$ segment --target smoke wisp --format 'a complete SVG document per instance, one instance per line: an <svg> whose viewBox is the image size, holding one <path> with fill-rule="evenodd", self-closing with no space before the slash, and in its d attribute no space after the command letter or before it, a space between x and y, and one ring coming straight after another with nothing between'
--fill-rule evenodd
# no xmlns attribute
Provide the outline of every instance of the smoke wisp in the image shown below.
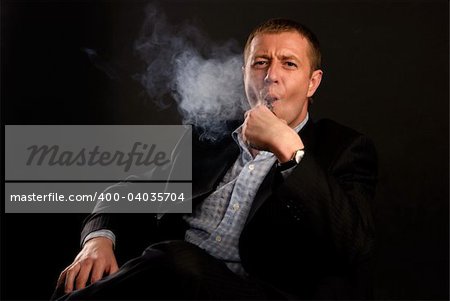
<svg viewBox="0 0 450 301"><path fill-rule="evenodd" d="M237 42L232 40L221 43L214 43L197 27L186 22L179 25L169 24L165 15L154 3L146 7L146 17L140 36L136 42L135 47L138 54L146 63L146 69L144 73L139 75L139 79L145 88L148 95L163 109L171 104L167 100L168 96L176 102L185 124L193 124L201 134L201 139L212 141L219 141L227 132L227 122L240 119L246 107L241 68L243 63L241 50Z"/></svg>

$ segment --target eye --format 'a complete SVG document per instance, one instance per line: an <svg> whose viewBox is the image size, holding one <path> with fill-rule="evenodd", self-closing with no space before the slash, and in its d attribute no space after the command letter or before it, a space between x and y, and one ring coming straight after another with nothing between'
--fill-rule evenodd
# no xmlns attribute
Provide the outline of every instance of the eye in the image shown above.
<svg viewBox="0 0 450 301"><path fill-rule="evenodd" d="M267 60L256 60L255 62L254 60L253 67L258 68L265 68L267 66L268 62Z"/></svg>
<svg viewBox="0 0 450 301"><path fill-rule="evenodd" d="M286 61L285 64L285 66L291 69L297 68L297 64L293 62L289 61Z"/></svg>

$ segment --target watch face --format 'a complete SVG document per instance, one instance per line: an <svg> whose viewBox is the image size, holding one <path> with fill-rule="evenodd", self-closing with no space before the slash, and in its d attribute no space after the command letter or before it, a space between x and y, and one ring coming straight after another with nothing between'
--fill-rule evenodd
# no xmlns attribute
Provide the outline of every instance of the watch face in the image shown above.
<svg viewBox="0 0 450 301"><path fill-rule="evenodd" d="M295 160L297 164L300 162L303 157L305 152L303 151L305 150L298 150L297 152L296 150L295 156Z"/></svg>

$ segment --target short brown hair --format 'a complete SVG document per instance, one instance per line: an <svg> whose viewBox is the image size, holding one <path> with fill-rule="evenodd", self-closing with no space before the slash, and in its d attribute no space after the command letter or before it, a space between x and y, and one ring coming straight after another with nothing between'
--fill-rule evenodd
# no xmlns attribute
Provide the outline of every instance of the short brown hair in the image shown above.
<svg viewBox="0 0 450 301"><path fill-rule="evenodd" d="M244 63L247 59L249 54L249 48L252 41L258 34L269 33L274 33L289 32L293 31L297 32L308 40L311 50L309 55L311 62L312 71L317 70L321 68L321 54L319 41L313 32L305 26L297 22L292 20L279 18L270 19L261 24L254 29L250 34L247 40L244 50Z"/></svg>

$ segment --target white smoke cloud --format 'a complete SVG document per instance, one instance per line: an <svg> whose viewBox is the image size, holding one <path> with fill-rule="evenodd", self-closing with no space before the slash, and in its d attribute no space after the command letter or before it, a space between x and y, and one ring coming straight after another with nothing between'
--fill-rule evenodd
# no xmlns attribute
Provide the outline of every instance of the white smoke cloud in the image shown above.
<svg viewBox="0 0 450 301"><path fill-rule="evenodd" d="M203 139L214 141L220 140L227 132L227 122L240 119L247 106L242 81L242 53L237 41L230 40L220 44L212 42L200 29L191 24L186 23L178 25L169 24L163 12L154 3L146 8L146 17L140 37L136 42L136 49L139 55L147 64L145 72L139 76L140 80L149 96L163 108L168 107L167 96L176 101L184 123L193 125L199 129Z"/></svg>

